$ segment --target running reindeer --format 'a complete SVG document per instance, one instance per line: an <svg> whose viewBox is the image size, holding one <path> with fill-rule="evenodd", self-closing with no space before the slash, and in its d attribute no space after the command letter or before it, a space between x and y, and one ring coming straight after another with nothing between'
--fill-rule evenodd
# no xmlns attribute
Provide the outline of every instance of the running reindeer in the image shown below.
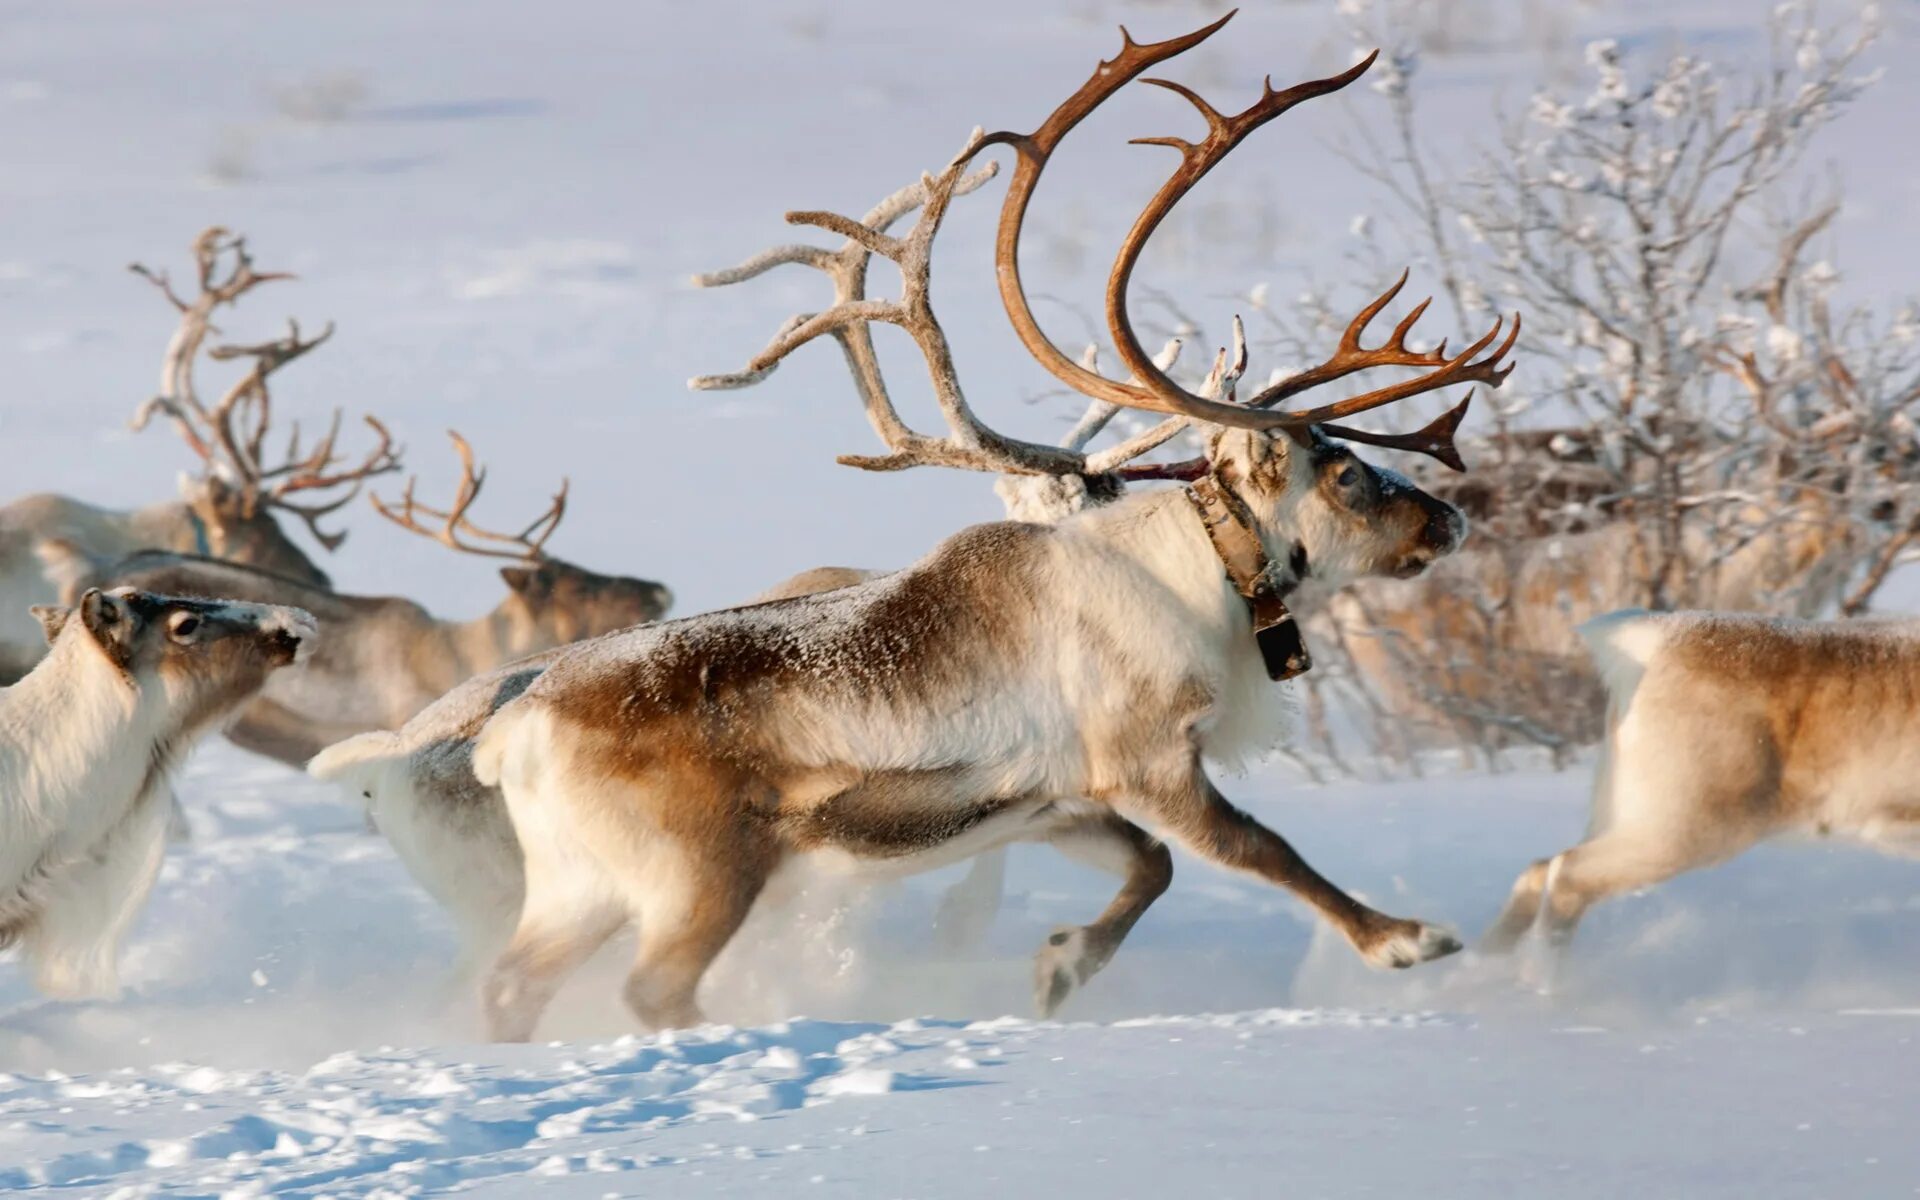
<svg viewBox="0 0 1920 1200"><path fill-rule="evenodd" d="M1920 770L1914 681L1920 678L1920 623L1909 619L1840 623L1703 612L1653 613L1627 609L1589 622L1580 628L1609 696L1605 747L1595 780L1589 829L1581 844L1526 868L1483 944L1487 952L1504 953L1537 926L1553 949L1564 949L1586 909L1602 900L1730 859L1764 840L1795 834L1848 837L1908 856L1920 852L1920 804L1915 803L1913 782Z"/></svg>
<svg viewBox="0 0 1920 1200"><path fill-rule="evenodd" d="M364 801L372 818L416 880L447 911L456 929L463 964L485 965L506 946L520 914L525 889L522 853L500 790L476 780L471 763L474 741L493 712L522 693L565 650L559 647L475 676L424 708L399 730L367 732L326 748L307 765L311 776L337 782ZM949 946L969 945L979 937L1000 902L1004 873L1003 855L993 852L977 856L973 870L944 895L935 927ZM1002 481L1010 512L1020 505L1040 518L1057 519L1087 491L1074 477L1007 476ZM825 566L804 571L764 592L755 604L813 594L875 579L885 572ZM1232 369L1223 355L1200 388L1204 396L1229 391L1246 363L1241 338ZM1068 435L1065 445L1079 450L1119 410L1100 405ZM900 215L919 206L925 193L917 183L888 198L875 213ZM1176 340L1155 360L1164 369L1173 366L1180 347ZM986 181L990 169L963 179L955 194ZM871 253L851 242L839 262ZM884 225L879 216L869 213L867 224Z"/></svg>
<svg viewBox="0 0 1920 1200"><path fill-rule="evenodd" d="M38 607L34 612L52 646L48 655L17 685L0 690L0 948L20 943L40 991L63 996L110 994L116 985L117 944L148 894L161 863L172 806L169 775L203 733L215 726L282 669L306 658L315 643L314 619L298 609L166 596L122 588L87 591L73 608Z"/></svg>
<svg viewBox="0 0 1920 1200"><path fill-rule="evenodd" d="M756 379L793 349L829 333L848 346L875 320L900 325L923 351L950 436L926 437L899 420L873 358L848 351L869 417L890 453L841 459L876 471L935 464L1011 474L1089 477L1085 452L1010 439L984 426L967 405L927 292L931 245L965 167L989 145L1011 145L1019 159L1002 211L996 259L1003 302L1026 348L1050 371L1090 398L1210 425L1204 474L1188 488L1132 494L1049 525L1001 522L961 531L907 570L840 590L629 631L563 654L484 726L473 755L476 778L502 788L525 857L527 894L515 935L484 989L494 1036L525 1039L563 977L617 929L637 919L640 947L624 995L643 1023L660 1028L700 1021L696 985L776 872L801 855L866 873L920 872L1015 840L1045 841L1120 871L1126 883L1094 923L1054 934L1038 953L1036 1000L1049 1013L1101 968L1172 876L1163 834L1215 863L1257 874L1307 900L1376 966L1407 966L1460 948L1445 929L1371 910L1313 871L1287 842L1230 804L1206 777L1201 756L1236 757L1270 741L1280 718L1273 682L1305 666L1284 599L1303 576L1413 575L1460 544L1466 529L1458 511L1357 458L1335 438L1413 449L1456 462L1450 438L1466 404L1413 435L1376 435L1331 423L1450 385L1504 379L1502 322L1455 356L1406 346L1418 308L1377 348L1359 339L1390 293L1360 315L1329 359L1238 404L1191 394L1153 364L1127 319L1126 287L1144 243L1185 192L1256 128L1306 99L1344 88L1371 65L1261 96L1247 111L1226 117L1178 84L1208 123L1201 142L1157 137L1183 160L1123 241L1109 281L1106 314L1131 384L1096 375L1057 350L1039 329L1022 288L1016 252L1027 204L1054 147L1082 118L1129 81L1215 32L1225 19L1183 38L1125 46L1031 134L976 135L925 190L920 219L903 238L832 213L790 213L789 220L838 232L901 266L902 299L853 301L789 323L742 375ZM1415 368L1415 378L1306 410L1270 411L1276 403L1378 365Z"/></svg>
<svg viewBox="0 0 1920 1200"><path fill-rule="evenodd" d="M142 549L164 549L250 564L324 589L329 579L285 533L274 514L298 519L328 551L337 548L346 534L321 528L321 521L353 499L364 480L399 469L399 454L383 426L369 416L377 443L355 463L339 455L340 413L336 409L329 431L315 444L303 447L299 424L292 425L283 457L273 459L265 443L274 426L270 382L276 372L329 340L332 325L307 338L291 320L285 336L255 345L206 345L218 314L264 283L292 278L288 273L256 270L244 239L218 227L205 230L193 243L199 291L190 300L177 293L166 273L135 265L134 271L154 284L180 317L163 358L160 390L133 418L136 430L164 415L202 463L202 474L182 481L182 499L125 512L104 509L64 496L38 493L0 507L0 686L20 677L45 653L45 643L27 611L32 604L55 604L64 589L63 568L75 563L111 561ZM202 352L217 362L246 362L249 368L215 402L206 402L198 391L194 370Z"/></svg>
<svg viewBox="0 0 1920 1200"><path fill-rule="evenodd" d="M227 729L228 738L245 748L299 767L328 745L364 731L396 729L458 683L530 654L659 618L669 609L673 595L664 585L648 580L602 575L549 555L544 547L566 513L567 487L564 482L548 508L519 533L494 533L476 526L468 515L487 478L464 437L452 435L462 472L452 505L443 511L419 502L412 479L397 506L372 497L375 508L389 520L458 552L512 562L499 571L509 593L491 612L470 621L442 620L407 598L344 595L253 567L168 552L139 553L105 569L97 581L191 596L221 596L298 606L316 614L330 634L307 670L273 680Z"/></svg>

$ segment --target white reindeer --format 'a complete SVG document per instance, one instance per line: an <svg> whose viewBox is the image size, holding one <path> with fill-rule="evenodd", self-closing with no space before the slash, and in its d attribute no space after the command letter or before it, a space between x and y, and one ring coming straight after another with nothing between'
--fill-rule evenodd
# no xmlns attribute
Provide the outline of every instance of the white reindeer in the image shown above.
<svg viewBox="0 0 1920 1200"><path fill-rule="evenodd" d="M153 283L181 318L164 354L159 393L140 408L133 425L141 429L155 416L165 416L203 465L200 475L182 479L180 499L126 511L108 509L56 494L34 494L0 506L0 687L25 675L47 650L29 612L31 605L60 603L75 562L109 562L144 549L159 549L245 563L324 589L330 580L282 529L274 514L301 520L321 545L332 551L346 534L321 528L320 520L349 502L365 479L399 469L399 453L382 425L368 417L378 442L360 461L349 464L337 454L341 416L336 409L329 432L310 448L304 448L295 422L283 461L273 461L264 444L272 428L271 375L327 341L333 327L307 339L291 321L286 336L255 345L206 346L215 315L261 284L291 276L255 270L244 239L218 227L205 230L193 243L198 289L190 300L176 293L166 274L136 266L134 270ZM216 361L245 361L250 367L214 402L202 400L194 371L203 350Z"/></svg>
<svg viewBox="0 0 1920 1200"><path fill-rule="evenodd" d="M1553 949L1566 946L1587 908L1602 900L1730 859L1762 841L1793 834L1849 837L1898 854L1920 854L1920 806L1913 783L1920 775L1915 685L1920 679L1920 620L1821 622L1708 612L1652 613L1629 609L1593 620L1580 627L1609 696L1606 742L1595 780L1589 829L1582 843L1526 868L1482 945L1490 953L1505 953L1537 926Z"/></svg>
<svg viewBox="0 0 1920 1200"><path fill-rule="evenodd" d="M41 991L58 996L98 995L115 990L117 945L149 891L161 862L172 805L168 774L200 737L253 695L273 672L304 659L316 641L314 620L298 609L162 596L131 589L89 590L74 609L43 607L36 610L52 650L28 676L0 692L0 947L20 943Z"/></svg>
<svg viewBox="0 0 1920 1200"><path fill-rule="evenodd" d="M477 527L468 515L487 477L464 438L454 432L452 439L462 468L453 506L443 512L419 503L410 480L403 502L394 508L373 497L377 509L395 522L462 553L509 561L499 572L507 593L491 612L470 620L439 619L413 601L398 597L344 595L253 568L186 555L148 551L99 570L94 582L178 594L296 605L315 613L330 634L306 670L275 678L225 729L228 739L247 749L299 768L328 745L363 731L396 729L460 682L535 652L659 618L671 607L671 590L654 581L598 574L551 555L544 547L566 512L567 488L564 483L548 509L517 534L496 534Z"/></svg>
<svg viewBox="0 0 1920 1200"><path fill-rule="evenodd" d="M1025 209L1050 152L1079 119L1146 68L1197 43L1225 21L1177 40L1125 46L1033 134L976 135L939 177L925 180L922 217L903 238L832 213L791 214L900 263L905 289L900 302L849 297L821 314L791 321L737 379L750 383L798 345L831 333L846 347L873 424L893 453L841 461L884 470L931 462L1001 472L1087 477L1084 453L1011 440L982 425L967 406L926 292L931 242L966 164L989 144L1013 145L1021 158L1003 209L996 260L1004 303L1025 346L1055 375L1094 399L1211 424L1206 474L1189 488L1131 495L1049 525L1002 523L964 530L907 570L837 591L634 629L567 650L484 726L473 753L476 778L501 787L524 856L527 889L518 927L483 991L494 1036L525 1039L562 978L618 928L637 920L641 941L624 996L641 1020L654 1028L698 1022L697 984L774 874L799 856L882 876L924 870L1018 840L1043 841L1121 872L1124 886L1094 923L1053 934L1036 959L1036 1001L1049 1013L1101 968L1172 876L1163 834L1215 863L1253 873L1306 899L1376 966L1407 966L1460 948L1444 928L1375 912L1320 876L1284 840L1227 802L1206 776L1202 755L1233 759L1271 742L1280 718L1277 680L1308 665L1284 599L1303 576L1412 575L1458 546L1466 530L1458 511L1362 461L1332 439L1366 440L1448 456L1461 407L1414 435L1376 435L1329 422L1459 382L1503 380L1501 324L1457 355L1405 346L1417 310L1378 348L1360 342L1390 292L1357 316L1328 360L1267 389L1243 406L1192 395L1156 368L1132 332L1124 305L1129 277L1146 239L1180 197L1251 130L1303 100L1347 85L1370 65L1263 96L1246 112L1226 118L1182 87L1209 124L1202 143L1154 139L1180 149L1183 164L1126 236L1109 283L1107 313L1118 352L1137 385L1099 377L1060 353L1037 327L1020 283L1016 247ZM900 422L869 353L866 324L898 323L922 349L951 438L926 438ZM1263 408L1375 365L1419 368L1418 378L1299 412ZM801 247L750 264L805 260Z"/></svg>

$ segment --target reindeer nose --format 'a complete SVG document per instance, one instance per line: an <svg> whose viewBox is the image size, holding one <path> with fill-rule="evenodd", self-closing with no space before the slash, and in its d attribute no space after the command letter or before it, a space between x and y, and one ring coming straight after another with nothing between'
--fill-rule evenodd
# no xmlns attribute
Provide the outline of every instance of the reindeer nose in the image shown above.
<svg viewBox="0 0 1920 1200"><path fill-rule="evenodd" d="M1453 505L1442 504L1430 512L1425 532L1425 540L1442 554L1451 553L1463 544L1468 532L1468 522L1464 513Z"/></svg>

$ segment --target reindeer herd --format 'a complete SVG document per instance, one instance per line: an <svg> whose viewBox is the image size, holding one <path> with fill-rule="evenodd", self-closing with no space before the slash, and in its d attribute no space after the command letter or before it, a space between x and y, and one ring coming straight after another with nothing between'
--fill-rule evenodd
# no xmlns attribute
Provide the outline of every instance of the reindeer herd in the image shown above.
<svg viewBox="0 0 1920 1200"><path fill-rule="evenodd" d="M400 471L402 453L377 419L365 454L345 455L338 412L323 437L271 455L272 376L330 335L208 348L217 314L266 281L241 238L211 228L194 245L198 290L183 298L165 274L138 268L179 314L156 395L135 420L167 419L203 464L178 501L121 513L50 495L0 507L0 719L0 945L19 943L41 989L58 996L112 991L116 948L154 881L175 816L169 771L209 731L342 786L454 921L493 1037L525 1040L567 975L624 927L638 932L624 1000L650 1028L699 1022L701 977L755 907L781 904L783 876L810 869L886 879L972 859L953 911L990 913L1006 846L1042 842L1121 878L1104 912L1050 936L1035 955L1035 1005L1049 1015L1102 969L1173 877L1170 844L1293 892L1378 967L1409 967L1462 949L1445 925L1381 913L1340 889L1217 788L1207 766L1268 748L1286 720L1287 681L1313 665L1289 602L1298 588L1419 575L1468 537L1461 509L1354 454L1353 442L1426 455L1462 471L1453 439L1471 396L1416 433L1388 434L1345 423L1416 396L1506 380L1521 321L1500 321L1457 351L1414 341L1419 304L1376 342L1371 331L1405 277L1357 313L1326 360L1239 397L1248 357L1240 331L1201 381L1176 380L1178 342L1150 355L1128 317L1129 279L1153 232L1193 186L1258 128L1306 100L1346 88L1373 63L1260 96L1229 115L1180 84L1148 78L1194 105L1204 136L1143 138L1180 158L1118 248L1105 311L1125 380L1064 352L1040 329L1020 274L1020 238L1031 198L1055 148L1080 121L1142 73L1211 37L1226 19L1171 41L1125 44L1030 133L973 134L947 167L891 195L858 220L825 211L787 216L846 239L840 249L784 245L696 283L729 286L786 264L815 267L834 283L831 306L791 318L740 372L695 378L697 389L753 386L809 341L835 339L884 453L840 459L868 471L944 466L994 474L1010 519L961 530L901 569L819 567L740 607L668 621L665 585L590 571L547 554L569 490L519 532L488 532L470 517L487 475L457 433L460 481L447 505L370 497L379 515L453 551L504 560L505 598L478 620L443 621L406 599L341 595L279 524L295 517L330 551L345 535L320 528L372 480ZM1624 613L1585 627L1612 702L1588 840L1523 872L1485 947L1505 951L1536 925L1562 945L1586 906L1786 832L1842 833L1897 848L1920 845L1910 747L1920 685L1920 631L1901 624L1821 625L1705 615ZM1001 145L1014 154L993 264L1008 319L1032 358L1091 404L1059 445L997 433L969 406L928 290L934 242L951 203L996 175L975 159ZM915 431L896 409L871 338L874 323L898 325L921 351L945 433ZM201 397L194 370L201 355L247 368L216 401ZM1102 449L1092 442L1127 409L1159 421ZM874 255L899 268L899 299L866 295ZM1139 461L1189 431L1205 452L1177 462ZM1412 374L1366 391L1353 377L1384 368Z"/></svg>

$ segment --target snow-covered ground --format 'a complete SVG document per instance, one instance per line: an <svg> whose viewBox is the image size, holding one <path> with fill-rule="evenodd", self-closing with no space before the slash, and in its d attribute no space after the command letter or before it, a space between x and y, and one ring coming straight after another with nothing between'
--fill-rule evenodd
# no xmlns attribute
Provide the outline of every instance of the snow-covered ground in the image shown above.
<svg viewBox="0 0 1920 1200"><path fill-rule="evenodd" d="M173 855L127 962L128 994L96 1005L40 1002L13 971L0 977L0 1186L72 1193L365 1195L454 1188L504 1195L765 1194L816 1181L848 1195L1427 1195L1892 1195L1920 1187L1920 1149L1909 1129L1920 1086L1920 897L1910 865L1835 847L1781 847L1596 911L1551 999L1471 955L1388 976L1371 973L1307 914L1270 888L1189 862L1110 968L1053 1024L1029 1020L1028 957L1053 927L1097 912L1113 885L1042 850L1015 851L1006 906L979 950L943 957L927 936L945 875L815 909L820 930L795 944L789 922L758 916L705 992L717 1026L669 1038L634 1037L616 999L624 950L612 946L569 987L543 1034L565 1040L525 1048L477 1045L470 999L452 985L448 927L352 808L289 773L218 746L198 758L184 790L195 839ZM1585 817L1578 775L1529 775L1305 790L1263 773L1228 786L1335 878L1391 909L1482 927L1525 860L1576 838Z"/></svg>
<svg viewBox="0 0 1920 1200"><path fill-rule="evenodd" d="M943 954L928 933L944 875L870 896L814 895L802 938L790 916L763 913L720 964L705 999L722 1028L636 1039L616 999L622 952L613 946L567 990L534 1047L481 1046L445 923L354 809L290 772L216 744L195 759L181 789L192 822L128 948L124 997L91 1005L42 1002L0 962L0 1189L102 1194L783 1193L811 1184L853 1195L1891 1195L1919 1190L1920 879L1911 865L1833 846L1773 848L1596 911L1551 998L1474 956L1377 976L1281 893L1181 860L1174 888L1058 1024L1029 1021L1028 957L1055 925L1086 920L1112 885L1042 851L1015 852L1006 906L979 948ZM668 580L688 611L734 601L803 566L902 564L957 524L999 514L986 481L930 470L876 478L834 466L833 454L873 448L835 353L821 347L752 392L689 395L686 376L738 366L788 312L820 303L820 281L798 272L715 294L682 282L788 236L781 211L821 205L856 211L951 153L971 126L1032 123L1116 44L1115 22L1157 38L1209 17L1206 4L815 4L341 0L322 6L128 0L16 0L0 9L0 459L5 495L46 488L128 506L167 494L184 454L164 433L125 434L122 422L153 384L169 316L125 262L175 265L193 233L216 221L250 233L261 263L303 274L254 297L228 333L267 336L286 313L340 322L336 341L286 372L281 405L375 410L392 419L429 481L446 479L438 431L457 424L495 465L489 500L511 515L570 473L576 505L553 546L578 562ZM1334 879L1397 912L1483 928L1521 866L1576 839L1585 821L1585 768L1305 788L1276 768L1226 786ZM1253 284L1341 278L1345 231L1373 193L1328 146L1376 97L1356 89L1265 130L1208 184L1146 276L1218 324ZM1754 61L1767 4L1738 0L1595 0L1543 46L1505 11L1558 12L1551 0L1461 2L1487 17L1426 72L1439 153L1457 156L1485 134L1489 104L1577 61L1587 37ZM1123 139L1191 128L1184 108L1141 89L1075 135L1036 207L1032 273L1064 340L1079 338L1112 248L1166 162ZM1864 298L1908 289L1920 219L1907 140L1919 6L1897 0L1875 61L1891 72L1825 144L1849 191L1831 253ZM944 237L938 298L972 399L998 424L1044 434L1065 416L1003 328L988 267L993 200L961 201ZM1283 81L1350 61L1330 3L1264 0L1178 74L1233 105L1270 69ZM494 603L492 573L361 517L329 568L347 589L405 592L457 616ZM285 91L367 93L334 122L293 120Z"/></svg>

